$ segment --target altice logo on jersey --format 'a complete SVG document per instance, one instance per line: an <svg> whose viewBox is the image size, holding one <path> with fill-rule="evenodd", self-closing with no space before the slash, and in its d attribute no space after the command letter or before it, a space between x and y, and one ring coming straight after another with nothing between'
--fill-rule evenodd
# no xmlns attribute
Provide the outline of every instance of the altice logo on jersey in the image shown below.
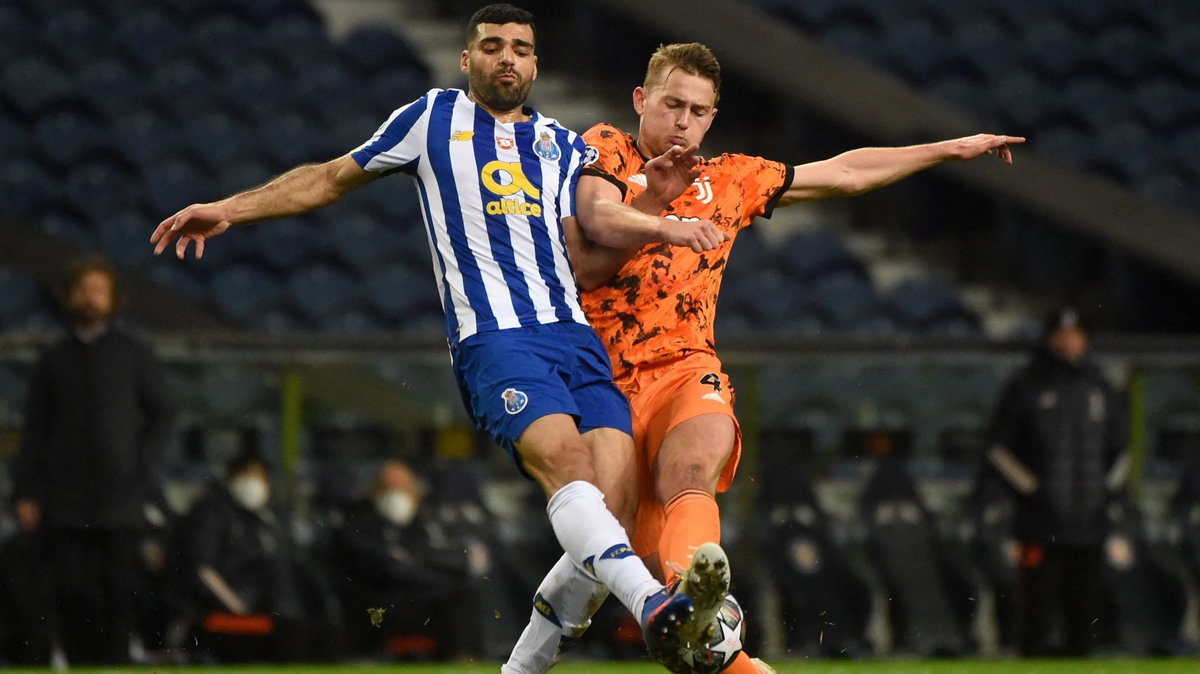
<svg viewBox="0 0 1200 674"><path fill-rule="evenodd" d="M531 199L540 200L540 190L531 183L525 175L519 162L507 162L495 160L486 164L481 171L481 179L484 187L501 198L487 202L485 206L486 212L493 215L511 214L538 217L542 215L541 203L532 203L514 195L522 192Z"/></svg>

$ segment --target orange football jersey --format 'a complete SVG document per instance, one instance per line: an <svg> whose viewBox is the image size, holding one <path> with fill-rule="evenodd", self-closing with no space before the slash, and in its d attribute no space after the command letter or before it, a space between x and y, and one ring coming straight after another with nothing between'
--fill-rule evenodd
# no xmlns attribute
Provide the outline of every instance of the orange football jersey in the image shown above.
<svg viewBox="0 0 1200 674"><path fill-rule="evenodd" d="M653 244L642 249L604 286L583 294L583 308L610 353L617 378L631 367L667 360L695 350L714 352L714 324L717 299L725 266L736 234L758 216L767 217L792 180L792 166L740 154L725 154L702 161L700 177L660 215L668 217L711 220L731 238L715 250L697 254L687 247ZM621 188L625 203L630 203L646 186L643 157L630 135L608 124L598 124L582 136L589 147L587 157L595 157L582 173L606 179Z"/></svg>

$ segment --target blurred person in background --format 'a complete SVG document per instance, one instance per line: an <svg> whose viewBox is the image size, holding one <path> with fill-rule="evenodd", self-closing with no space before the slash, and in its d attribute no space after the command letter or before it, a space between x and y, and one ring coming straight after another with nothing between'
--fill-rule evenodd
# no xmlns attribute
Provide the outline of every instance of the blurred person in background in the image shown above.
<svg viewBox="0 0 1200 674"><path fill-rule="evenodd" d="M1103 606L1103 544L1108 531L1107 508L1111 493L1124 484L1127 465L1125 453L1128 433L1124 399L1089 357L1089 337L1075 310L1066 307L1053 313L1045 322L1042 341L1028 364L1016 373L1005 386L994 411L990 429L991 439L987 459L1016 494L1014 533L1019 545L1020 626L1019 645L1022 656L1087 655L1094 648ZM1061 626L1062 649L1052 648L1051 638L1056 624Z"/></svg>
<svg viewBox="0 0 1200 674"><path fill-rule="evenodd" d="M342 581L341 592L350 649L360 656L435 656L443 658L461 655L459 644L471 636L463 628L470 616L458 614L469 603L470 578L478 577L489 564L487 549L448 538L445 531L422 508L424 490L415 472L403 461L389 460L379 468L369 494L347 508L343 524L335 531L331 567Z"/></svg>
<svg viewBox="0 0 1200 674"><path fill-rule="evenodd" d="M30 382L14 482L15 510L22 530L39 533L40 558L48 565L49 602L45 609L56 644L54 656L75 663L113 664L129 662L138 641L133 633L139 574L138 545L145 525L144 504L158 492L160 459L173 422L162 368L152 349L113 321L121 298L116 271L103 257L89 256L71 263L61 293L71 333L45 349L36 363Z"/></svg>
<svg viewBox="0 0 1200 674"><path fill-rule="evenodd" d="M325 660L339 655L341 636L332 593L273 509L273 479L267 460L255 447L244 447L226 466L223 479L215 480L193 505L179 529L178 547L181 561L174 623L168 640L172 650L193 650L191 660L216 662Z"/></svg>

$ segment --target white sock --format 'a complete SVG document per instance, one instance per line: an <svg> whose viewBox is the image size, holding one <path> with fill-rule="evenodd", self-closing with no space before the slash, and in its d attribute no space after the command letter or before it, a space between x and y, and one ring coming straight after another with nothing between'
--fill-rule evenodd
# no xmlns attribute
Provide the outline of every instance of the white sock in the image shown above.
<svg viewBox="0 0 1200 674"><path fill-rule="evenodd" d="M564 554L546 576L538 587L530 620L501 670L502 674L545 674L556 664L572 641L582 635L590 624L590 619L609 594L608 589L585 573Z"/></svg>
<svg viewBox="0 0 1200 674"><path fill-rule="evenodd" d="M640 623L642 610L646 598L663 587L648 571L642 561L634 552L624 529L604 504L604 496L598 488L586 481L578 480L565 485L548 500L547 512L558 541L573 562L587 572L591 573L612 592Z"/></svg>

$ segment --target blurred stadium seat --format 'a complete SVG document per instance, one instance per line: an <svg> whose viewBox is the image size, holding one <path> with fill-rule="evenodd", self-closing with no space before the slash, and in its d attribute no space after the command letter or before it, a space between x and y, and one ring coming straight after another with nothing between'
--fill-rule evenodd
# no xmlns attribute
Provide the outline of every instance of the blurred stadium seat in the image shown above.
<svg viewBox="0 0 1200 674"><path fill-rule="evenodd" d="M66 71L47 56L26 53L16 58L5 61L3 65L3 91L8 105L22 115L24 119L32 123L52 103L73 97L75 93L71 85L71 80Z"/></svg>
<svg viewBox="0 0 1200 674"><path fill-rule="evenodd" d="M136 2L118 17L115 30L115 36L119 51L143 69L150 69L167 60L168 56L177 53L180 41L180 34L186 24L178 23L174 15L167 10L156 7L151 3Z"/></svg>
<svg viewBox="0 0 1200 674"><path fill-rule="evenodd" d="M257 266L244 264L221 269L214 272L209 282L211 300L224 314L246 324L256 324L258 319L271 307L281 302L283 295L282 285L276 279Z"/></svg>
<svg viewBox="0 0 1200 674"><path fill-rule="evenodd" d="M356 279L340 268L327 264L319 264L295 270L287 280L287 292L291 307L294 311L308 320L313 328L328 331L332 329L335 318L350 310L360 308L361 290Z"/></svg>
<svg viewBox="0 0 1200 674"><path fill-rule="evenodd" d="M97 158L72 167L65 181L65 194L67 204L93 221L102 221L112 214L139 206L140 193L133 172L126 166L109 158Z"/></svg>
<svg viewBox="0 0 1200 674"><path fill-rule="evenodd" d="M122 57L110 53L90 61L79 68L77 75L77 82L87 102L109 120L116 120L147 105L149 101L142 76L135 72L128 62Z"/></svg>
<svg viewBox="0 0 1200 674"><path fill-rule="evenodd" d="M179 158L184 148L185 138L177 132L177 124L163 113L151 108L142 108L116 118L111 124L112 136L119 141L119 151L142 173L142 180L156 171L159 165L172 158Z"/></svg>
<svg viewBox="0 0 1200 674"><path fill-rule="evenodd" d="M225 170L256 158L259 154L258 135L246 122L230 110L216 109L186 119L181 131L193 155L199 158L212 174L220 176ZM243 183L237 190L246 189L252 183Z"/></svg>
<svg viewBox="0 0 1200 674"><path fill-rule="evenodd" d="M1094 170L1152 197L1174 192L1168 180L1146 168L1160 159L1159 153L1126 159L1132 133L1106 147L1094 146L1118 124L1142 124L1152 145L1166 145L1172 133L1195 123L1200 101L1200 26L1193 2L1171 0L1155 3L1128 3L1117 0L1085 2L1018 0L981 0L969 3L940 3L929 0L902 2L859 0L849 3L759 0L758 5L813 35L849 50L941 97L985 116L1002 112L1002 122L1029 136L1049 158L1061 158L1083 170ZM1200 154L1187 159L1183 190L1200 191ZM1195 200L1174 198L1174 203L1196 211ZM1062 125L1073 120L1083 134L1066 133Z"/></svg>
<svg viewBox="0 0 1200 674"><path fill-rule="evenodd" d="M0 187L5 195L4 203L0 203L0 208L15 213L30 215L36 215L61 202L56 176L37 160L27 157L18 157L0 164Z"/></svg>
<svg viewBox="0 0 1200 674"><path fill-rule="evenodd" d="M96 114L85 108L69 105L40 116L34 131L39 156L60 171L66 171L83 161L113 152L108 127Z"/></svg>
<svg viewBox="0 0 1200 674"><path fill-rule="evenodd" d="M114 44L112 31L105 18L95 6L76 4L62 7L48 18L41 32L44 39L43 43L56 60L73 70L112 52Z"/></svg>
<svg viewBox="0 0 1200 674"><path fill-rule="evenodd" d="M37 38L37 34L34 28L34 23L26 12L16 3L5 3L0 6L0 63L6 64L11 63L20 56L31 53L31 45Z"/></svg>
<svg viewBox="0 0 1200 674"><path fill-rule="evenodd" d="M37 281L24 274L0 267L0 316L5 325L20 321L26 315L37 310L41 303L41 289Z"/></svg>
<svg viewBox="0 0 1200 674"><path fill-rule="evenodd" d="M848 271L839 271L821 277L815 281L816 300L830 328L841 331L854 330L856 326L872 318L878 313L880 302L871 281L859 273Z"/></svg>

